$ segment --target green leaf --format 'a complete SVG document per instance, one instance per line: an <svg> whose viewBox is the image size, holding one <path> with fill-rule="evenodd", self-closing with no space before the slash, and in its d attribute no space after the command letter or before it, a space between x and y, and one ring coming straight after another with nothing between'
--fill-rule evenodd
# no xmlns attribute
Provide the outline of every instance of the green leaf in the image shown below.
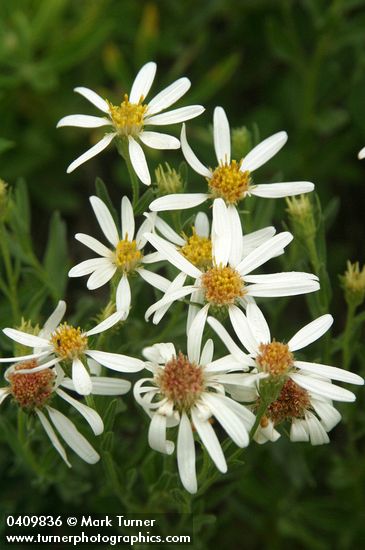
<svg viewBox="0 0 365 550"><path fill-rule="evenodd" d="M136 206L134 211L135 215L136 216L140 215L147 210L149 205L152 201L154 199L154 195L153 191L150 187L140 198Z"/></svg>
<svg viewBox="0 0 365 550"><path fill-rule="evenodd" d="M66 225L64 221L61 218L59 213L55 212L52 217L49 227L49 235L44 258L44 268L49 276L49 280L55 291L54 298L59 299L63 297L67 282L67 275L69 267L67 248Z"/></svg>

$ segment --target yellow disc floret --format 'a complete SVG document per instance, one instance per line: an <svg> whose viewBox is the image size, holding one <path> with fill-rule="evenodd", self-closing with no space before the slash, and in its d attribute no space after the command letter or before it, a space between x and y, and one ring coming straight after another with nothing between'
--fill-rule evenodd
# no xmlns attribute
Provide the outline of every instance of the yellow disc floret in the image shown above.
<svg viewBox="0 0 365 550"><path fill-rule="evenodd" d="M261 344L259 348L259 354L256 358L256 362L260 369L261 370L273 376L280 376L284 375L293 367L294 357L290 351L288 345L280 342L273 341L267 344Z"/></svg>
<svg viewBox="0 0 365 550"><path fill-rule="evenodd" d="M229 204L235 204L244 198L248 190L250 182L250 171L241 171L240 168L241 163L237 163L234 159L230 164L223 164L217 167L213 172L212 176L208 180L208 184L214 197L219 197L224 199Z"/></svg>
<svg viewBox="0 0 365 550"><path fill-rule="evenodd" d="M30 360L25 362L15 365L14 369L8 376L10 384L10 391L16 401L22 408L31 409L44 406L51 396L53 392L55 376L54 371L50 368L40 371L32 373L22 374L21 371L27 369L32 369L38 366L37 360Z"/></svg>
<svg viewBox="0 0 365 550"><path fill-rule="evenodd" d="M54 348L56 354L63 359L71 359L80 356L86 350L88 341L87 336L81 331L80 326L76 328L65 323L62 323L52 335L50 340Z"/></svg>
<svg viewBox="0 0 365 550"><path fill-rule="evenodd" d="M108 101L110 115L115 128L120 136L137 136L142 130L144 122L144 116L147 109L147 105L142 103L143 98L142 97L139 103L131 103L128 98L127 94L124 95L124 101L119 106L115 106Z"/></svg>
<svg viewBox="0 0 365 550"><path fill-rule="evenodd" d="M186 238L186 244L180 248L180 252L194 265L201 268L206 268L212 264L212 246L211 239L197 235L194 227L193 229L193 233L190 237Z"/></svg>
<svg viewBox="0 0 365 550"><path fill-rule="evenodd" d="M205 294L206 301L218 306L227 306L234 303L239 298L245 294L244 281L238 272L230 266L223 267L219 266L215 266L205 272L202 277L202 284Z"/></svg>
<svg viewBox="0 0 365 550"><path fill-rule="evenodd" d="M160 389L162 395L174 403L174 405L179 411L188 410L193 406L204 390L204 375L202 367L194 363L190 362L188 358L181 352L166 363L164 368L159 370L155 378L155 380Z"/></svg>
<svg viewBox="0 0 365 550"><path fill-rule="evenodd" d="M131 241L130 242L127 238L118 242L116 247L115 254L115 262L118 267L124 272L129 272L133 271L140 262L142 258L142 252L137 248L137 244L135 240Z"/></svg>

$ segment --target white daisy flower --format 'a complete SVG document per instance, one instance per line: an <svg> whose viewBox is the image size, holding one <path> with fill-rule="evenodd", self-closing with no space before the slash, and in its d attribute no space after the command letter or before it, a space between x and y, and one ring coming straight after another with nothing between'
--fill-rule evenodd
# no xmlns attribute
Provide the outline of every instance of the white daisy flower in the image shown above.
<svg viewBox="0 0 365 550"><path fill-rule="evenodd" d="M128 316L131 304L131 293L129 278L136 274L165 293L169 287L170 281L162 276L146 270L142 267L144 263L150 263L151 257L143 255L143 249L146 243L144 232L153 230L154 216L150 216L143 222L135 236L135 222L132 205L126 195L121 200L121 233L118 229L108 208L100 198L92 195L90 202L100 227L107 240L112 245L112 249L107 247L96 239L86 234L78 233L75 238L101 256L80 262L69 271L69 277L77 277L90 275L87 282L88 289L93 290L99 288L108 282L117 274L120 278L116 291L116 308L124 321Z"/></svg>
<svg viewBox="0 0 365 550"><path fill-rule="evenodd" d="M327 431L331 430L340 419L340 414L333 408L332 401L353 402L356 396L348 390L333 384L332 380L362 385L365 381L359 375L331 366L295 359L294 352L302 349L318 339L329 329L333 322L332 315L326 314L316 319L297 332L286 344L271 338L269 327L262 313L255 303L249 303L245 314L234 305L228 309L231 322L238 339L254 360L255 366L254 372L259 376L265 375L284 383L279 398L271 404L256 436L260 442L267 439L273 441L279 436L274 427L284 420L292 420L290 437L294 441L310 441L314 445L328 442ZM237 346L219 321L210 316L208 322L225 344L233 357L237 357ZM257 391L260 396L260 381L257 385ZM241 401L236 391L234 397Z"/></svg>
<svg viewBox="0 0 365 550"><path fill-rule="evenodd" d="M113 139L125 140L128 145L129 157L134 170L140 180L147 185L151 185L151 179L144 152L139 142L154 149L176 149L180 147L180 143L178 139L170 135L158 132L144 130L148 126L161 126L180 123L198 116L206 109L199 105L188 106L161 113L177 101L189 90L191 83L188 78L184 77L179 79L163 90L147 103L145 101L153 82L157 67L154 62L149 62L142 67L134 80L130 94L125 94L122 103L116 106L100 97L96 92L84 87L78 87L73 90L80 94L107 116L100 117L78 114L64 117L58 122L57 127L70 126L89 128L95 128L105 126L112 126L112 131L108 133L95 145L70 164L66 173L72 172L79 166L101 152L110 144Z"/></svg>
<svg viewBox="0 0 365 550"><path fill-rule="evenodd" d="M359 151L358 155L358 159L361 160L365 158L365 147L364 147Z"/></svg>
<svg viewBox="0 0 365 550"><path fill-rule="evenodd" d="M250 275L252 271L262 265L282 251L294 237L288 232L282 232L270 238L244 257L242 229L238 211L232 205L227 207L222 199L216 199L213 204L212 245L212 267L203 270L195 265L179 251L168 241L153 233L146 233L146 238L157 250L163 257L181 271L182 283L177 289L167 291L161 300L152 305L146 312L147 320L151 314L155 314L153 321L157 323L161 318L161 309L163 313L174 301L195 293L199 292L202 301L216 308L227 308L234 304L244 305L255 297L289 296L312 292L319 289L318 279L315 275L301 272L286 272L271 274ZM183 286L185 279L188 275L196 281L192 285Z"/></svg>
<svg viewBox="0 0 365 550"><path fill-rule="evenodd" d="M5 378L8 382L8 386L0 388L0 405L9 395L23 410L37 415L53 446L68 466L71 466L64 448L55 432L57 432L69 447L85 461L91 464L96 463L100 458L98 454L87 440L77 429L73 422L53 406L53 401L56 396L61 398L76 409L85 419L95 435L100 435L104 429L103 421L96 411L70 396L61 387L74 389L72 381L64 377L64 373L60 367L38 370L39 365L36 359L30 359L24 362L17 363L8 368L5 373ZM121 395L129 391L131 384L127 381L119 379L108 379L104 377L92 377L92 393L99 395Z"/></svg>
<svg viewBox="0 0 365 550"><path fill-rule="evenodd" d="M213 169L206 167L196 156L187 141L185 125L183 125L181 136L181 147L186 160L193 169L207 180L209 191L204 193L171 194L156 199L150 205L151 211L178 210L195 207L212 198L220 197L229 205L236 205L247 196L251 195L268 198L281 198L305 193L313 191L314 183L303 181L287 182L264 184L254 184L252 180L252 172L270 160L285 144L287 140L287 133L283 131L276 133L255 146L241 161L231 160L231 146L230 129L227 117L222 107L216 107L214 113L213 127L214 131L214 145L218 166Z"/></svg>
<svg viewBox="0 0 365 550"><path fill-rule="evenodd" d="M120 314L116 312L90 330L82 331L80 327L75 327L66 323L61 323L66 310L66 305L64 301L60 301L40 332L37 336L12 328L4 328L3 332L14 341L25 346L33 347L33 353L20 357L0 358L0 362L10 362L36 359L41 363L31 372L41 372L50 367L60 364L66 372L70 371L75 390L81 395L87 395L93 392L93 384L90 374L89 360L91 359L106 367L119 372L138 372L144 368L143 361L119 354L90 349L89 344L89 337L104 332L120 321Z"/></svg>
<svg viewBox="0 0 365 550"><path fill-rule="evenodd" d="M246 370L251 361L249 357L241 352L239 364L229 356L213 361L213 342L209 339L201 351L202 336L208 309L207 305L197 315L187 336L187 353L177 352L173 343L156 344L142 351L146 359L145 368L151 372L152 377L140 379L134 386L134 394L137 401L151 418L148 439L150 445L154 450L167 454L172 454L175 446L173 442L167 439L166 429L178 426L177 443L177 460L180 479L186 490L194 494L197 490L194 432L198 435L217 468L224 474L227 470L227 465L220 443L210 421L214 417L237 446L244 447L249 444L249 432L255 421L255 416L244 406L236 402L226 395L226 391L246 384L247 375L241 371Z"/></svg>

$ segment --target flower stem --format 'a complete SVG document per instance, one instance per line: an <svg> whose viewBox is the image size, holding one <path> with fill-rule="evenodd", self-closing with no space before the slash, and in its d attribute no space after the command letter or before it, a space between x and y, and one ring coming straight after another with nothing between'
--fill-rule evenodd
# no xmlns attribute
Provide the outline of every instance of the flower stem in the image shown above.
<svg viewBox="0 0 365 550"><path fill-rule="evenodd" d="M5 227L3 222L0 222L0 244L1 252L4 262L8 286L9 293L8 294L12 310L13 320L15 326L20 319L20 313L17 292L17 285L16 278L14 274L8 243L6 231Z"/></svg>
<svg viewBox="0 0 365 550"><path fill-rule="evenodd" d="M133 208L135 211L139 198L139 182L135 172L132 165L129 153L128 145L128 141L125 139L117 140L117 148L119 153L125 161L131 182L132 186L133 199L132 197Z"/></svg>

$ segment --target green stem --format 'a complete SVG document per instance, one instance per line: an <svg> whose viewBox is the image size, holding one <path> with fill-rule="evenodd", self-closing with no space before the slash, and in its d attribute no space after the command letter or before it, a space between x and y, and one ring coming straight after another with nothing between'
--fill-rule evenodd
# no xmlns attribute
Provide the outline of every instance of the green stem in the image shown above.
<svg viewBox="0 0 365 550"><path fill-rule="evenodd" d="M12 310L13 320L14 325L16 325L20 319L20 313L17 292L17 282L13 270L10 253L8 245L6 230L3 222L0 222L0 243L1 251L4 262L9 292L9 298Z"/></svg>
<svg viewBox="0 0 365 550"><path fill-rule="evenodd" d="M254 436L258 427L259 427L261 420L265 414L268 407L269 407L270 403L266 402L267 401L262 400L259 405L258 409L257 410L255 422L250 432L250 438L251 440Z"/></svg>
<svg viewBox="0 0 365 550"><path fill-rule="evenodd" d="M117 148L119 153L123 158L125 160L130 179L131 180L133 197L132 199L133 205L133 209L135 209L137 205L139 198L139 182L136 174L133 168L130 158L128 147L128 143L126 139L122 139L117 141Z"/></svg>
<svg viewBox="0 0 365 550"><path fill-rule="evenodd" d="M343 367L346 371L349 369L351 361L351 343L352 331L353 323L355 315L356 307L353 303L348 305L346 323L344 332L343 347Z"/></svg>

